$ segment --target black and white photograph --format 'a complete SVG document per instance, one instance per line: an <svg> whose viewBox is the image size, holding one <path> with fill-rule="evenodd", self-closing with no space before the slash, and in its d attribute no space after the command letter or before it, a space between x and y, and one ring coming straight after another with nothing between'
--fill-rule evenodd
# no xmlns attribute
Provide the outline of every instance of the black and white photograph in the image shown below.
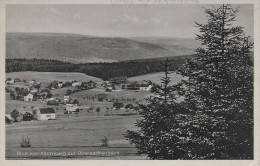
<svg viewBox="0 0 260 166"><path fill-rule="evenodd" d="M177 1L183 3L159 3L155 0L132 4L128 1L113 0L108 3L88 4L42 3L5 3L4 36L4 77L2 77L4 106L1 112L5 118L3 129L5 134L4 153L4 160L174 160L212 160L248 160L252 161L256 159L256 136L254 132L258 128L255 115L255 72L256 52L255 1L245 1L208 4L197 1Z"/></svg>

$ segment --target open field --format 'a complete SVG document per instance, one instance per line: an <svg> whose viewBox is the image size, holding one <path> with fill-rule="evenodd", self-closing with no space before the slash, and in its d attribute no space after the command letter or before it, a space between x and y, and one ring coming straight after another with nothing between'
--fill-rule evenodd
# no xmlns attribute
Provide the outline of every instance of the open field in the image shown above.
<svg viewBox="0 0 260 166"><path fill-rule="evenodd" d="M23 72L18 72L6 73L6 78L17 78L24 79L28 81L33 80L39 81L42 83L49 83L55 80L62 81L71 81L75 80L83 82L87 82L91 80L97 82L101 82L102 80L98 78L86 75L87 74L73 72L69 73L55 72L38 72L27 71Z"/></svg>
<svg viewBox="0 0 260 166"><path fill-rule="evenodd" d="M147 74L139 76L131 77L127 79L130 81L142 81L146 80L147 81L149 80L158 84L161 84L161 80L163 76L164 78L164 72L156 72L158 73ZM169 76L171 80L171 84L174 84L179 82L183 79L188 79L184 77L179 74L175 73L177 72L173 72L169 74Z"/></svg>
<svg viewBox="0 0 260 166"><path fill-rule="evenodd" d="M136 115L137 116L110 116L90 117L86 116L76 117L71 117L70 119L62 118L58 118L57 120L49 121L39 121L21 122L9 125L6 126L6 158L9 159L41 159L45 158L52 159L76 158L93 159L145 159L145 156L137 156L135 148L126 141L123 135L128 129L135 130L134 122L140 117ZM19 142L23 136L30 138L32 147L30 148L20 148ZM115 153L111 156L86 154L92 152L99 152L106 152ZM102 147L100 140L106 136L109 140L109 147ZM43 152L54 152L58 153L62 152L66 155L52 155L36 154ZM16 152L26 152L29 154L20 155ZM75 153L75 155L69 156L68 152ZM79 154L80 151L85 153ZM29 153L34 153L30 155Z"/></svg>
<svg viewBox="0 0 260 166"><path fill-rule="evenodd" d="M43 107L52 107L55 111L57 120L41 121L36 120L15 122L6 125L6 159L122 159L147 159L146 156L137 156L135 147L126 140L123 135L128 130L137 130L135 123L140 117L135 109L128 109L122 108L117 110L112 109L114 101L122 102L124 106L128 104L145 103L145 98L152 94L148 91L128 90L120 90L108 92L101 86L102 80L79 73L57 73L35 72L18 72L14 73L7 73L6 78L17 78L29 80L34 80L42 82L42 86L50 84L52 80L65 81L70 81L74 80L83 81L87 81L92 80L98 82L97 87L92 89L79 91L70 95L71 99L78 99L81 109L78 115L72 114L68 116L64 114L66 105L61 103L57 106L52 106L48 105L43 101L32 101L28 102L15 100L10 100L10 94L6 92L6 114L10 113L12 110L17 109L20 113L31 112L35 109ZM135 81L150 80L159 83L163 73L152 74L129 78L130 81ZM75 90L74 86L60 89L51 89L50 92L54 95L60 95L61 100L68 89ZM20 148L20 141L23 136L30 138L32 147L28 148ZM172 72L171 77L172 82L175 83L181 80L182 76ZM103 147L100 140L106 137L109 139L109 147ZM24 87L26 83L21 82L10 85L6 87ZM98 94L107 94L106 100L98 101ZM96 107L100 107L100 113L96 112ZM105 155L111 153L114 155ZM94 108L91 110L88 108Z"/></svg>

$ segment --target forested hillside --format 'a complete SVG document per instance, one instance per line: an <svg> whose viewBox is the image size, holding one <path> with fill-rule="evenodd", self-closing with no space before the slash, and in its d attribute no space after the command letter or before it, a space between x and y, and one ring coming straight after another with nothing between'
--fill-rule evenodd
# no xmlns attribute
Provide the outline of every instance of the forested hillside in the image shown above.
<svg viewBox="0 0 260 166"><path fill-rule="evenodd" d="M6 72L30 71L51 72L79 72L84 73L88 75L100 78L104 80L108 80L109 78L121 76L125 76L129 77L134 76L163 71L162 62L167 58L153 58L155 59L135 60L118 62L108 63L86 63L76 64L55 60L33 59L6 59ZM168 57L169 61L173 64L170 70L175 70L182 67L185 62L187 58L192 56L178 56L176 57Z"/></svg>
<svg viewBox="0 0 260 166"><path fill-rule="evenodd" d="M108 62L114 62L139 59L145 59L161 57L167 57L183 55L190 55L194 53L194 49L188 48L180 42L175 42L175 45L169 45L173 42L161 42L158 38L158 43L155 43L156 39L152 41L141 41L140 39L136 40L127 38L86 36L85 35L48 33L6 33L6 58L21 58L34 59L32 58L41 59L51 59L70 62L73 63Z"/></svg>

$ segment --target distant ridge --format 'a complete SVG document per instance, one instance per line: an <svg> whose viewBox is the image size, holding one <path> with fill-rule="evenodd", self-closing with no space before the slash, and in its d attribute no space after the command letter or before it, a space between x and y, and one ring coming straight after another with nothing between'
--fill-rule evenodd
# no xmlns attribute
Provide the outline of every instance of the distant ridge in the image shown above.
<svg viewBox="0 0 260 166"><path fill-rule="evenodd" d="M115 37L102 37L74 34L52 33L6 33L6 58L25 58L30 59L34 58L39 59L51 59L63 61L67 61L73 63L103 62L113 62L140 59L145 59L176 56L183 55L190 55L194 53L194 49L186 47L177 42L174 46L172 42L160 42L163 40L159 38L157 43L155 38L150 41L142 39ZM171 39L176 41L177 40L182 41L179 39Z"/></svg>

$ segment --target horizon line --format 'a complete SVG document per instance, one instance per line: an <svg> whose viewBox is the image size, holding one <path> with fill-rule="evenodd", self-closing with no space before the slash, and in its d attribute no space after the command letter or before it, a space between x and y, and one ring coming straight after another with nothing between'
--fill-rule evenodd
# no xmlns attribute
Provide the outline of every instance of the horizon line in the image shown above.
<svg viewBox="0 0 260 166"><path fill-rule="evenodd" d="M140 37L140 38L144 37L165 38L171 38L188 39L195 39L195 37L184 37L168 36L128 36L130 35L122 36L123 35L115 36L108 36L98 35L84 34L76 33L56 32L23 32L19 31L21 32L14 31L10 32L11 31L7 32L8 31L4 32L7 34L8 33L16 33L33 34L61 34L74 35L89 36L93 37L108 38L136 38Z"/></svg>

